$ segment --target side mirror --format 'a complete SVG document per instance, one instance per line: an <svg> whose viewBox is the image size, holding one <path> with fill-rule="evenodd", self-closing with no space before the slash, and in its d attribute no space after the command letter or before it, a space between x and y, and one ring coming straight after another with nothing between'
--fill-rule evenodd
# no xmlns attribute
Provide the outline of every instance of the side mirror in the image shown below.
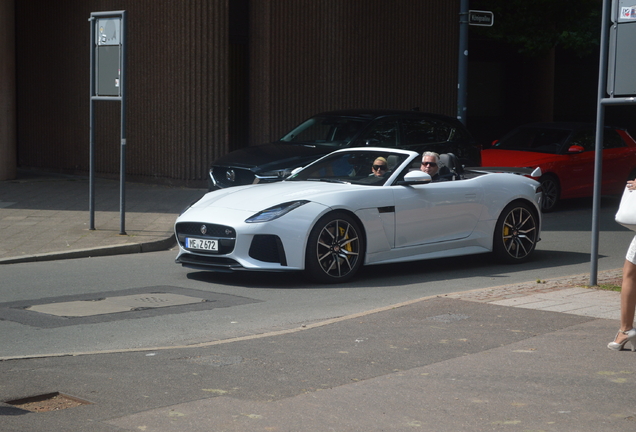
<svg viewBox="0 0 636 432"><path fill-rule="evenodd" d="M568 148L568 154L576 154L581 153L585 151L584 147L583 147L579 145L573 145Z"/></svg>
<svg viewBox="0 0 636 432"><path fill-rule="evenodd" d="M398 184L403 185L408 185L425 184L429 183L433 180L430 175L421 171L417 170L418 171L413 171L409 172L404 176L404 180L399 182Z"/></svg>

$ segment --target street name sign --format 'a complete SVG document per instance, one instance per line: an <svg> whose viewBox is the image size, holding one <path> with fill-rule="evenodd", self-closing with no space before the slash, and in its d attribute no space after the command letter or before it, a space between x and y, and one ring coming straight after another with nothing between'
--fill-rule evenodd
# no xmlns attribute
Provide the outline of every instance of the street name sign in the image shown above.
<svg viewBox="0 0 636 432"><path fill-rule="evenodd" d="M469 25L482 26L492 26L494 23L494 13L490 11L470 10L469 9L468 20Z"/></svg>

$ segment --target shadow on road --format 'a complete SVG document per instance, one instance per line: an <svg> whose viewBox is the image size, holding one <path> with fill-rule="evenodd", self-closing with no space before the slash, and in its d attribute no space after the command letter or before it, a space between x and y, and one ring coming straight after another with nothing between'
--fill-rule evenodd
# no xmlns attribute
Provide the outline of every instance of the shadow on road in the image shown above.
<svg viewBox="0 0 636 432"><path fill-rule="evenodd" d="M187 274L188 279L206 283L219 283L230 286L238 286L246 288L299 289L334 289L367 287L367 288L399 286L410 283L446 281L471 277L506 278L505 274L512 271L539 270L557 266L572 265L589 262L590 256L586 253L559 251L547 251L537 250L531 261L521 264L498 264L491 254L485 254L399 263L368 266L362 268L353 280L344 284L317 284L310 281L300 272L290 273L246 272L224 273L193 271Z"/></svg>

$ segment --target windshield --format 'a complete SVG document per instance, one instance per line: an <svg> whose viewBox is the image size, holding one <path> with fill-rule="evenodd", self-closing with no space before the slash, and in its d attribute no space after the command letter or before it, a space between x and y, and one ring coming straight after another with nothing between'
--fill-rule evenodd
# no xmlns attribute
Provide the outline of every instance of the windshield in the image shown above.
<svg viewBox="0 0 636 432"><path fill-rule="evenodd" d="M409 156L408 154L400 154L387 151L370 151L341 152L329 155L288 178L286 181L319 181L377 186L382 186Z"/></svg>
<svg viewBox="0 0 636 432"><path fill-rule="evenodd" d="M317 116L306 121L294 129L282 138L281 141L290 143L327 145L337 147L346 147L369 122L365 120L333 116Z"/></svg>
<svg viewBox="0 0 636 432"><path fill-rule="evenodd" d="M498 149L511 150L519 150L544 153L557 154L567 139L571 132L570 130L549 128L536 128L520 128L514 131L493 146Z"/></svg>

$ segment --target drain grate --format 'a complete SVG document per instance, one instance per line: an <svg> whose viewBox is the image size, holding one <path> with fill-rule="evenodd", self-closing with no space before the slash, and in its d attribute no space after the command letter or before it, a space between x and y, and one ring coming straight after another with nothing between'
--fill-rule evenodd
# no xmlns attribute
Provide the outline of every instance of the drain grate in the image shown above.
<svg viewBox="0 0 636 432"><path fill-rule="evenodd" d="M46 394L19 399L5 402L5 403L27 411L36 412L45 412L56 411L75 407L83 405L89 405L93 403L75 397L56 392Z"/></svg>

